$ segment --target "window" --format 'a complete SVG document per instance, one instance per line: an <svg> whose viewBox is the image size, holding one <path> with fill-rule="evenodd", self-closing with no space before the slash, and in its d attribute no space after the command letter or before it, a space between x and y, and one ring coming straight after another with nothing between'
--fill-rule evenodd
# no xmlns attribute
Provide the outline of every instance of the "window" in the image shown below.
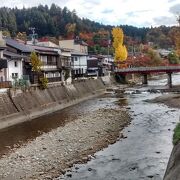
<svg viewBox="0 0 180 180"><path fill-rule="evenodd" d="M59 72L55 72L55 77L60 77L60 73Z"/></svg>
<svg viewBox="0 0 180 180"><path fill-rule="evenodd" d="M14 66L17 67L18 67L18 62L16 61L14 61Z"/></svg>
<svg viewBox="0 0 180 180"><path fill-rule="evenodd" d="M12 73L12 78L18 78L18 73Z"/></svg>
<svg viewBox="0 0 180 180"><path fill-rule="evenodd" d="M47 56L40 56L41 61L43 65L47 65Z"/></svg>
<svg viewBox="0 0 180 180"><path fill-rule="evenodd" d="M55 56L49 56L51 55L47 56L47 65L57 65L57 57Z"/></svg>

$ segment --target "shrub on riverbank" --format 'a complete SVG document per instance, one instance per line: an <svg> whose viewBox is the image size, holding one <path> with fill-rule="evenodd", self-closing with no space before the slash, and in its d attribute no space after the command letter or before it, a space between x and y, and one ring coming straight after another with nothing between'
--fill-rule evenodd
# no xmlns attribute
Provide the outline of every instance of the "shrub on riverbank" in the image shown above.
<svg viewBox="0 0 180 180"><path fill-rule="evenodd" d="M173 144L176 145L180 140L180 124L179 122L174 130L173 140Z"/></svg>

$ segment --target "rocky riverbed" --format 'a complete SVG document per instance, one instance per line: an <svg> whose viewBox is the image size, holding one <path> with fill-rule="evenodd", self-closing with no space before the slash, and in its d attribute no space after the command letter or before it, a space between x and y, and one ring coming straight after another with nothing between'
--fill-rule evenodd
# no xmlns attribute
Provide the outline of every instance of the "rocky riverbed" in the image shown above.
<svg viewBox="0 0 180 180"><path fill-rule="evenodd" d="M28 142L19 147L15 144L14 147L8 154L4 154L0 159L0 179L14 180L23 179L52 179L57 177L62 174L66 171L75 163L83 163L94 157L91 155L112 143L116 142L117 138L124 137L120 132L122 129L130 123L130 117L127 112L125 108L111 107L106 107L97 109L88 112L84 114L78 115L76 119L67 123L63 127L59 127L49 132L43 134Z"/></svg>

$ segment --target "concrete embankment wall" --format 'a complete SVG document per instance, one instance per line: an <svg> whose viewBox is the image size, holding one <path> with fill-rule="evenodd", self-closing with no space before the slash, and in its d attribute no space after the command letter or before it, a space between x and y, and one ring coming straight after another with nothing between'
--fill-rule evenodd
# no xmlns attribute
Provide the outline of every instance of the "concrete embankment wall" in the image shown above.
<svg viewBox="0 0 180 180"><path fill-rule="evenodd" d="M175 145L172 151L168 164L164 178L164 180L180 180L180 142L176 145Z"/></svg>
<svg viewBox="0 0 180 180"><path fill-rule="evenodd" d="M65 86L61 86L51 87L47 89L43 90L30 90L26 92L23 92L19 90L13 91L12 90L6 93L0 94L0 129L1 129L35 118L40 116L45 115L78 103L85 100L103 93L107 85L110 81L109 77L102 79L96 79L98 80L91 79L79 82L76 82L70 85Z"/></svg>

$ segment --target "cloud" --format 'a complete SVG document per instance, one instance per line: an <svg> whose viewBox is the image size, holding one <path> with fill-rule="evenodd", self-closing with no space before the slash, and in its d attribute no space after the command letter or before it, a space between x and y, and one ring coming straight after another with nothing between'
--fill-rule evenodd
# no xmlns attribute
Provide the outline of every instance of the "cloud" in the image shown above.
<svg viewBox="0 0 180 180"><path fill-rule="evenodd" d="M157 25L161 24L162 25L168 25L166 26L175 25L176 24L176 20L173 16L171 17L164 16L160 17L154 18L154 20L156 24Z"/></svg>
<svg viewBox="0 0 180 180"><path fill-rule="evenodd" d="M180 4L175 4L174 6L170 7L169 12L171 12L173 14L180 14Z"/></svg>
<svg viewBox="0 0 180 180"><path fill-rule="evenodd" d="M139 11L131 11L126 13L126 15L130 17L135 16L140 16L145 13L150 12L152 11L150 10L141 10Z"/></svg>
<svg viewBox="0 0 180 180"><path fill-rule="evenodd" d="M171 2L169 3L174 2L177 0L168 0L168 2Z"/></svg>
<svg viewBox="0 0 180 180"><path fill-rule="evenodd" d="M101 12L104 14L106 14L113 13L113 9L106 9Z"/></svg>
<svg viewBox="0 0 180 180"><path fill-rule="evenodd" d="M49 7L53 2L62 8L65 6L72 11L72 10L76 10L78 16L89 19L105 24L114 25L127 24L141 27L146 26L157 25L161 25L161 21L156 17L167 17L172 19L173 13L179 12L179 0L160 0L162 1L154 0L149 1L145 0L138 0L138 3L133 0L42 0L31 1L27 0L7 0L1 2L0 6L15 7L17 6L19 8L36 6L40 4L45 5L46 3Z"/></svg>

